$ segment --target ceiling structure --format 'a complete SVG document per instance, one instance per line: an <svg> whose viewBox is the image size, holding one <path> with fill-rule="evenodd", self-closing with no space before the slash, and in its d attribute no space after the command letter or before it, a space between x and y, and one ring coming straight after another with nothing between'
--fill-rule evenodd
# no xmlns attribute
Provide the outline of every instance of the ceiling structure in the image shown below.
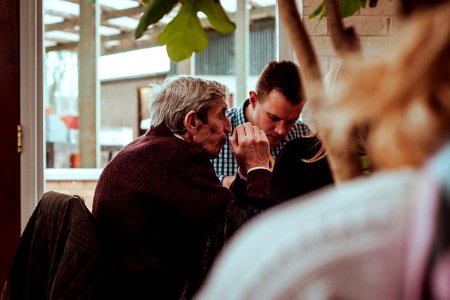
<svg viewBox="0 0 450 300"><path fill-rule="evenodd" d="M151 26L143 37L138 40L134 40L134 31L143 12L143 6L139 0L99 0L101 12L99 33L101 40L101 50L102 54L106 54L122 52L150 47L158 45L156 38L163 29L166 24L176 15L176 9L157 23ZM45 33L44 34L44 45L47 51L70 50L74 50L78 48L79 35L79 0L43 0ZM249 0L250 18L251 23L271 18L275 18L275 4L276 0ZM236 2L241 0L221 0L222 4L230 17L233 21L236 11ZM211 28L205 16L200 13L199 16L205 28Z"/></svg>

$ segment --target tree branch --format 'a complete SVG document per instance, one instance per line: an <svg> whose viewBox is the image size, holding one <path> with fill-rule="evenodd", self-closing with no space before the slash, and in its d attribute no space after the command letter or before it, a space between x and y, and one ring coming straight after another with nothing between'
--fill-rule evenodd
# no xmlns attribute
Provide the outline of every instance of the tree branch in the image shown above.
<svg viewBox="0 0 450 300"><path fill-rule="evenodd" d="M361 172L358 156L353 153L340 153L335 150L331 142L331 134L333 126L320 118L320 114L327 100L324 89L323 81L320 70L319 64L310 39L302 23L295 0L278 0L278 6L279 12L300 65L300 73L304 89L307 99L307 104L309 107L313 121L316 126L324 148L327 149L327 156L335 181L338 182L358 176ZM336 12L335 8L330 8L329 12L333 13ZM335 21L339 16L339 11L334 16ZM344 32L342 22L340 24L342 32ZM344 46L348 42L342 42Z"/></svg>
<svg viewBox="0 0 450 300"><path fill-rule="evenodd" d="M321 106L325 96L324 94L323 81L318 61L311 42L307 33L301 21L301 18L295 0L278 0L278 8L280 16L285 26L289 38L300 65L300 73L302 80L303 89L307 99L313 122L316 123L315 117Z"/></svg>
<svg viewBox="0 0 450 300"><path fill-rule="evenodd" d="M317 59L307 33L302 23L295 0L278 0L278 7L281 18L284 24L294 50L297 57L302 66L300 69L304 79L308 81L323 81Z"/></svg>
<svg viewBox="0 0 450 300"><path fill-rule="evenodd" d="M361 54L361 48L359 39L356 35L352 26L346 29L343 24L342 20L342 16L340 10L337 0L326 0L325 2L327 9L328 17L328 21L332 42L336 52L344 59L349 55Z"/></svg>

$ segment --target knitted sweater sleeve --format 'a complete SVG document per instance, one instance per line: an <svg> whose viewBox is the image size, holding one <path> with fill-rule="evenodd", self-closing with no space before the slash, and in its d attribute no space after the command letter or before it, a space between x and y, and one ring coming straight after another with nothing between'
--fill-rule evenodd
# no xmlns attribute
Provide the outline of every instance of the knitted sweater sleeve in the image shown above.
<svg viewBox="0 0 450 300"><path fill-rule="evenodd" d="M173 156L169 160L163 179L164 190L166 194L164 198L168 201L171 206L178 210L181 215L195 223L201 224L225 212L226 208L235 206L244 207L248 207L254 210L255 202L265 202L267 193L268 183L270 179L270 172L265 170L258 170L250 172L246 182L238 179L232 191L222 186L210 162L201 152L196 149L189 149L189 151L184 151Z"/></svg>
<svg viewBox="0 0 450 300"><path fill-rule="evenodd" d="M177 210L179 214L193 223L200 224L207 222L219 214L223 214L227 206L234 198L233 193L229 190L221 185L209 160L197 149L187 149L186 151L178 152L169 159L162 179L163 183L164 197L168 203L170 205Z"/></svg>
<svg viewBox="0 0 450 300"><path fill-rule="evenodd" d="M271 176L271 171L261 169L250 172L247 176L247 181L242 180L238 175L232 185L231 188L236 196L236 200L230 205L228 207L226 215L226 224L225 231L226 239L230 237L251 218L263 211L273 206L275 204L268 198L268 194L267 192L269 183Z"/></svg>

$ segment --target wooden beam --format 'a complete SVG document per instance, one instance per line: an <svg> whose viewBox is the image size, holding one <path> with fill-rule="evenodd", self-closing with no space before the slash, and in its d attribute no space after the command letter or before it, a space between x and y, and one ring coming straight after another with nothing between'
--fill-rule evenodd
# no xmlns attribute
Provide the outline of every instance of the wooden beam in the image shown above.
<svg viewBox="0 0 450 300"><path fill-rule="evenodd" d="M102 14L101 20L101 24L105 26L109 26L115 28L119 27L114 25L106 23L108 20L124 16L132 17L142 13L142 7L135 7L131 8L122 10L117 10L110 12ZM274 6L269 6L267 7L259 7L255 8L250 11L250 21L268 18L275 18L275 11ZM79 25L79 20L80 19L66 16L66 20L65 21L47 25L45 27L45 31L60 30L64 31L67 28L74 27ZM206 19L202 19L201 22L204 27L212 27ZM234 21L236 17L236 13L231 13L227 15L229 15L230 19ZM47 14L58 15L55 11L54 13L49 13ZM162 24L156 25L161 26Z"/></svg>
<svg viewBox="0 0 450 300"><path fill-rule="evenodd" d="M136 7L120 10L116 10L106 13L102 13L101 22L104 26L108 20L120 17L126 16L130 17L131 16L135 16L143 12L143 8L139 6L140 7ZM67 19L65 21L47 25L45 27L45 32L56 30L64 30L69 27L74 27L80 24L79 18L69 19L66 15ZM54 12L47 12L48 14L57 15L59 13Z"/></svg>
<svg viewBox="0 0 450 300"><path fill-rule="evenodd" d="M148 47L158 46L156 39L159 34L164 28L165 24L156 24L147 30L145 34L149 38L142 38L138 40L134 40L134 30L125 30L119 26L105 23L109 17L117 17L125 11L129 14L138 9L136 8L121 10L111 13L106 17L102 17L102 25L113 28L117 28L123 31L119 34L101 37L101 55L107 54L140 49ZM275 18L275 10L273 5L269 7L261 7L253 8L250 12L250 26L257 26ZM60 39L52 39L59 44L46 47L46 52L66 50L74 50L78 49L78 42L69 41L65 42ZM61 30L70 32L74 32L74 27L80 23L78 19L64 21L68 27L61 26L63 22L49 25L46 27L46 31L57 30ZM116 40L122 41L120 45L109 46L105 46L104 42ZM202 26L207 29L211 29L211 25L206 18L201 20ZM233 13L229 15L231 20L235 20L237 14Z"/></svg>
<svg viewBox="0 0 450 300"><path fill-rule="evenodd" d="M138 15L142 13L143 13L143 7L141 6L137 6L139 7L134 7L126 9L120 10L115 10L107 13L103 13L102 12L101 21L105 21L116 18L120 17L127 16L129 17Z"/></svg>
<svg viewBox="0 0 450 300"><path fill-rule="evenodd" d="M158 46L157 37L162 30L163 30L163 26L155 26L150 28L144 36L138 40L134 40L134 31L129 31L114 35L106 36L101 37L101 47L102 55L109 53L123 52L126 51L135 50L148 47ZM53 39L55 41L59 43L56 45L46 47L46 52L66 50L76 50L78 47L78 42L73 42L61 43L59 40ZM104 45L107 42L117 40L124 42L128 45L123 45L108 47ZM132 45L129 43L132 42Z"/></svg>
<svg viewBox="0 0 450 300"><path fill-rule="evenodd" d="M77 15L63 12L49 9L45 9L44 12L44 14L54 16L61 17L67 19L78 19L78 17Z"/></svg>

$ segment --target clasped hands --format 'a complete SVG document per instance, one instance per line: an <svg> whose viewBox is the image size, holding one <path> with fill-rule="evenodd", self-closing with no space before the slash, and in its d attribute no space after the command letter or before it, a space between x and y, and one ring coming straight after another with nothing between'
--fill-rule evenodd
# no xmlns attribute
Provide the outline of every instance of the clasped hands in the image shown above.
<svg viewBox="0 0 450 300"><path fill-rule="evenodd" d="M251 168L264 168L269 169L269 160L270 152L268 139L264 131L248 122L247 123L238 125L232 135L230 141L231 147L240 169L240 171L244 177Z"/></svg>

